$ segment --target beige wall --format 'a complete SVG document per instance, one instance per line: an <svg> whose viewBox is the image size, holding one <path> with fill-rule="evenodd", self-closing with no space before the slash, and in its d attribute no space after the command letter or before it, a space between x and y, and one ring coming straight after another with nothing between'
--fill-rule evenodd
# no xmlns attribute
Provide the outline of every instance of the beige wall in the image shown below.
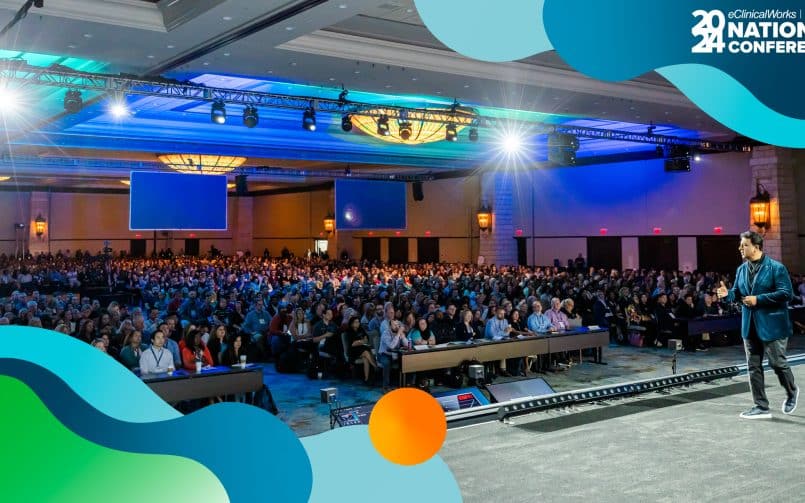
<svg viewBox="0 0 805 503"><path fill-rule="evenodd" d="M27 248L28 231L33 223L30 214L30 193L4 192L0 192L0 253L11 255L15 253L15 234L19 236L20 240L20 252ZM22 231L17 231L14 227L14 223L24 223L27 227Z"/></svg>

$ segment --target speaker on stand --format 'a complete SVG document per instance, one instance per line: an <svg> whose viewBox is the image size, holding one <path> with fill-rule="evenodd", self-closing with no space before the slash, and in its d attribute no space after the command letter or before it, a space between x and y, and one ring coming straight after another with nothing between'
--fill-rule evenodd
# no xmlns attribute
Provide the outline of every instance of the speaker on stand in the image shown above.
<svg viewBox="0 0 805 503"><path fill-rule="evenodd" d="M423 185L421 181L417 181L412 184L413 199L416 201L423 201L424 199Z"/></svg>

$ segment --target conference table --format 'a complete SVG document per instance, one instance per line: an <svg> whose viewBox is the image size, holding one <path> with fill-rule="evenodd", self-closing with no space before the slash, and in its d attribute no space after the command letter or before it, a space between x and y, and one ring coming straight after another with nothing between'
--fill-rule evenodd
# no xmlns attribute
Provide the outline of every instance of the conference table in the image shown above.
<svg viewBox="0 0 805 503"><path fill-rule="evenodd" d="M465 361L476 360L481 363L528 356L549 354L595 348L594 363L603 363L603 347L609 345L609 329L594 327L579 327L575 329L533 336L517 336L495 341L479 339L468 342L452 342L422 349L400 350L401 382L407 382L404 377L409 373L456 367Z"/></svg>
<svg viewBox="0 0 805 503"><path fill-rule="evenodd" d="M263 386L263 371L261 366L248 364L244 369L239 366L229 367L210 367L203 369L201 373L178 369L171 376L166 373L146 374L140 376L143 381L158 395L168 403L174 403L182 401L260 391Z"/></svg>

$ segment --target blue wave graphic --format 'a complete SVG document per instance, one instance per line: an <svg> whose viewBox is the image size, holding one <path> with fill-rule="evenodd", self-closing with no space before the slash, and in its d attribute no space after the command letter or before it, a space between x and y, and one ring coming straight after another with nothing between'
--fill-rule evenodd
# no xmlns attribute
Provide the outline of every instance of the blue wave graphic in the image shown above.
<svg viewBox="0 0 805 503"><path fill-rule="evenodd" d="M691 64L682 64L662 68L657 71L673 84L694 103L706 113L726 126L743 135L765 143L792 148L805 148L805 120L790 117L775 111L758 100L745 86L728 74L716 68L707 65Z"/></svg>
<svg viewBox="0 0 805 503"><path fill-rule="evenodd" d="M313 470L313 487L310 500L317 502L331 501L335 502L400 503L423 502L458 503L462 501L459 486L448 466L438 455L419 465L403 466L389 462L378 453L371 442L367 426L351 426L300 439L310 456Z"/></svg>
<svg viewBox="0 0 805 503"><path fill-rule="evenodd" d="M100 411L105 415L125 422L144 423L168 420L178 418L182 415L161 399L136 376L109 356L76 339L57 332L27 327L5 327L0 330L0 358L20 359L40 366L56 374L92 407ZM126 400L109 399L119 395L125 389Z"/></svg>
<svg viewBox="0 0 805 503"><path fill-rule="evenodd" d="M89 441L114 449L135 453L176 455L192 459L204 465L217 476L233 502L250 502L268 497L273 501L293 503L307 501L312 487L312 470L306 451L291 430L275 417L256 407L233 403L216 404L189 415L167 420L148 423L125 422L108 416L92 406L54 373L33 363L17 359L0 358L0 373L22 381L35 391L48 409L71 431ZM106 399L127 402L137 406L135 387L130 385L116 390ZM91 365L84 365L86 372L97 386L106 378L93 373ZM91 351L98 351L85 345Z"/></svg>

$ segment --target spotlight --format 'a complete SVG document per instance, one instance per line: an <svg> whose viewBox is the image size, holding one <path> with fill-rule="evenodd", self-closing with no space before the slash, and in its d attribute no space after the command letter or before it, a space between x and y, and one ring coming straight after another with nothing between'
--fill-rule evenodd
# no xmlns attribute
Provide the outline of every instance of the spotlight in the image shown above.
<svg viewBox="0 0 805 503"><path fill-rule="evenodd" d="M446 125L445 134L445 140L453 142L457 141L457 134L456 125L451 123Z"/></svg>
<svg viewBox="0 0 805 503"><path fill-rule="evenodd" d="M129 111L124 101L116 101L110 106L109 111L113 117L118 118L122 118L128 115Z"/></svg>
<svg viewBox="0 0 805 503"><path fill-rule="evenodd" d="M311 132L316 130L316 121L315 110L312 105L305 110L303 114L302 125L303 129Z"/></svg>
<svg viewBox="0 0 805 503"><path fill-rule="evenodd" d="M384 136L389 136L390 133L389 128L389 120L388 116L384 114L379 117L377 121L377 134Z"/></svg>
<svg viewBox="0 0 805 503"><path fill-rule="evenodd" d="M345 114L342 116L341 123L341 127L342 131L346 132L350 132L353 128L353 126L350 114Z"/></svg>
<svg viewBox="0 0 805 503"><path fill-rule="evenodd" d="M469 129L469 132L468 137L471 142L477 142L479 138L478 130L477 127L473 126Z"/></svg>
<svg viewBox="0 0 805 503"><path fill-rule="evenodd" d="M14 110L18 106L19 102L17 94L12 90L6 87L0 87L0 112L10 112Z"/></svg>
<svg viewBox="0 0 805 503"><path fill-rule="evenodd" d="M253 128L257 126L259 122L259 115L257 109L253 106L246 106L243 110L242 121L243 119L243 125L249 128Z"/></svg>
<svg viewBox="0 0 805 503"><path fill-rule="evenodd" d="M80 91L74 90L68 90L65 95L64 100L64 108L67 113L72 114L78 113L81 109L83 105L83 100Z"/></svg>
<svg viewBox="0 0 805 503"><path fill-rule="evenodd" d="M576 156L575 151L569 148L553 147L549 148L548 159L551 162L557 165L561 165L568 166L575 165L576 161Z"/></svg>
<svg viewBox="0 0 805 503"><path fill-rule="evenodd" d="M693 156L693 160L697 162L701 161L702 157L701 156L699 153L695 153Z"/></svg>
<svg viewBox="0 0 805 503"><path fill-rule="evenodd" d="M505 135L502 143L503 149L506 153L510 155L515 154L521 151L522 147L522 139L519 135L512 133Z"/></svg>
<svg viewBox="0 0 805 503"><path fill-rule="evenodd" d="M226 113L225 104L223 100L217 99L212 102L210 117L211 121L217 124L224 124L226 121Z"/></svg>

